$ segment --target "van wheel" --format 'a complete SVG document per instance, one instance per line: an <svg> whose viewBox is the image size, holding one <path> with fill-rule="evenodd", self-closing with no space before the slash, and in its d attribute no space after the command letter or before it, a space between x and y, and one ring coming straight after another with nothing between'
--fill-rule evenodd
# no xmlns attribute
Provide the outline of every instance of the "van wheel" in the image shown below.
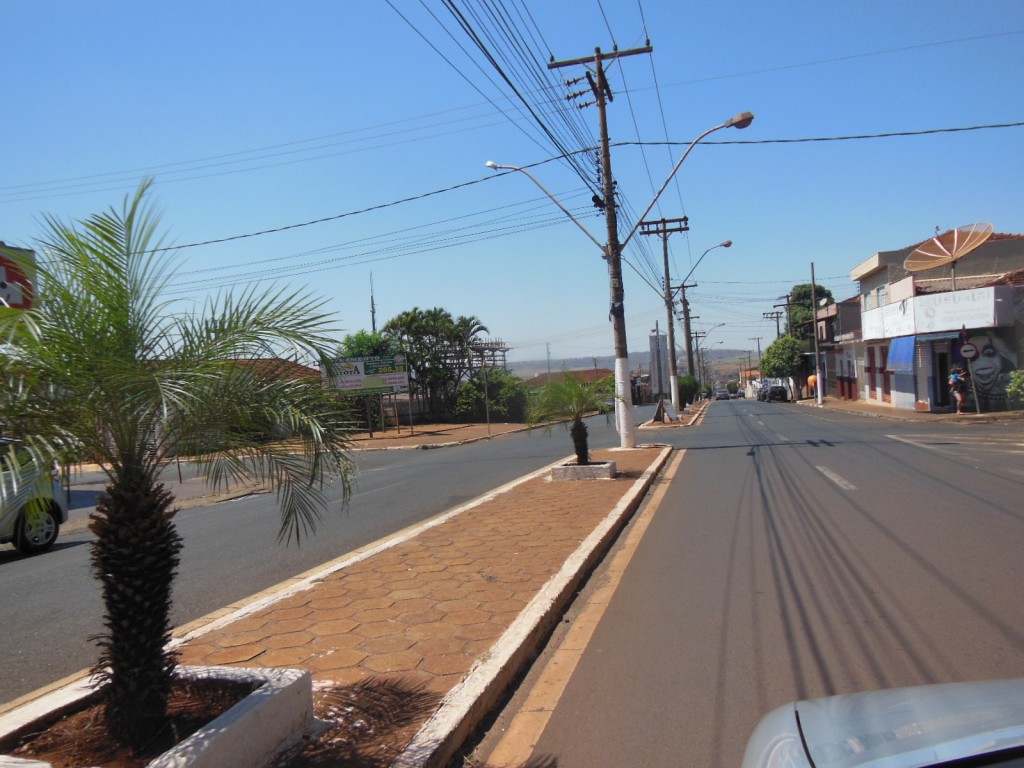
<svg viewBox="0 0 1024 768"><path fill-rule="evenodd" d="M44 552L53 546L59 532L60 522L59 512L51 506L42 513L30 516L27 510L23 510L19 519L15 540L15 544L19 552L28 555Z"/></svg>

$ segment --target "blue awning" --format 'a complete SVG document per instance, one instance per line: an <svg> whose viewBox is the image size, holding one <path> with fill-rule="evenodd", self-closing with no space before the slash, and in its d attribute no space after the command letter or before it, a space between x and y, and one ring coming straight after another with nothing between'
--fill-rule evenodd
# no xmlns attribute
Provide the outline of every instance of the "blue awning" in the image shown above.
<svg viewBox="0 0 1024 768"><path fill-rule="evenodd" d="M898 373L913 373L915 352L915 336L893 338L890 342L886 366L888 371Z"/></svg>

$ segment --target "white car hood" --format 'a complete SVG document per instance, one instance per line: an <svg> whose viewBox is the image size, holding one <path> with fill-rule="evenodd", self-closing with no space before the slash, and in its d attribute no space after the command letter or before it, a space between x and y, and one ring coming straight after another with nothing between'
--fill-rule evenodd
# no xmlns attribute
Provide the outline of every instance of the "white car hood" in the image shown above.
<svg viewBox="0 0 1024 768"><path fill-rule="evenodd" d="M831 768L909 768L1024 746L1024 679L1017 679L901 688L835 696L789 704L765 715L749 741L743 764L744 768L777 766Z"/></svg>

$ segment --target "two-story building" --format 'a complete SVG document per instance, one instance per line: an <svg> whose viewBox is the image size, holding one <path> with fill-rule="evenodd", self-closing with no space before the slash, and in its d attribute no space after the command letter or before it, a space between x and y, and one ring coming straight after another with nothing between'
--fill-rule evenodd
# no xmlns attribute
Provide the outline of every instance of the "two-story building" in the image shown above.
<svg viewBox="0 0 1024 768"><path fill-rule="evenodd" d="M966 405L970 410L994 411L1007 409L1006 389L1010 372L1024 365L1024 235L993 234L987 241L955 262L955 277L949 265L911 273L903 265L916 246L876 254L852 270L851 279L860 284L861 340L851 344L855 372L859 366L858 386L860 397L904 409L945 410L951 406L947 380L953 367L961 367L971 373Z"/></svg>

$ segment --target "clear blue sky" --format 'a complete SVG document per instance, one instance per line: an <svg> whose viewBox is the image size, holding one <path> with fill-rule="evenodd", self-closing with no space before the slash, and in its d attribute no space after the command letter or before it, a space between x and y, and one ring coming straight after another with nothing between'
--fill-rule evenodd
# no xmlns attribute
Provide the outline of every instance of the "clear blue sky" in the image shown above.
<svg viewBox="0 0 1024 768"><path fill-rule="evenodd" d="M561 146L556 146L441 1L184 2L1 0L3 120L0 124L0 240L30 247L41 232L41 213L74 220L115 205L149 174L173 243L185 246L281 228L278 232L180 249L180 297L199 302L213 289L265 279L325 296L344 333L370 328L371 273L379 324L416 305L476 316L522 360L612 355L607 269L596 246L522 174L495 175L484 162L529 166L601 243L607 235L584 178L556 156L597 144L598 120L594 107L558 115L566 90L558 81L585 73L582 66L547 72L546 59L567 60L651 43L654 54L625 57L607 67L614 98L608 113L621 207L630 223L645 209L691 140L738 112L753 111L757 119L746 131L720 130L695 148L649 218L690 217L690 232L669 237L673 283L713 245L730 238L735 246L713 250L697 267L689 294L698 327L725 348L754 349L775 339L775 323L763 317L795 283L809 282L812 261L819 281L841 299L855 294L849 270L878 251L901 248L956 226L987 220L1000 232L1024 232L1024 127L892 137L780 143L773 140L827 139L1014 123L1024 121L1024 4L1019 0L891 0L692 3L675 0L507 0L503 3L453 2ZM666 319L663 298L647 283L661 280L661 241L636 235L625 252L625 304L630 353L646 352L648 332ZM486 8L500 10L519 33L502 36ZM578 154L583 175L596 184L587 156ZM516 59L512 38L524 45L525 57Z"/></svg>

